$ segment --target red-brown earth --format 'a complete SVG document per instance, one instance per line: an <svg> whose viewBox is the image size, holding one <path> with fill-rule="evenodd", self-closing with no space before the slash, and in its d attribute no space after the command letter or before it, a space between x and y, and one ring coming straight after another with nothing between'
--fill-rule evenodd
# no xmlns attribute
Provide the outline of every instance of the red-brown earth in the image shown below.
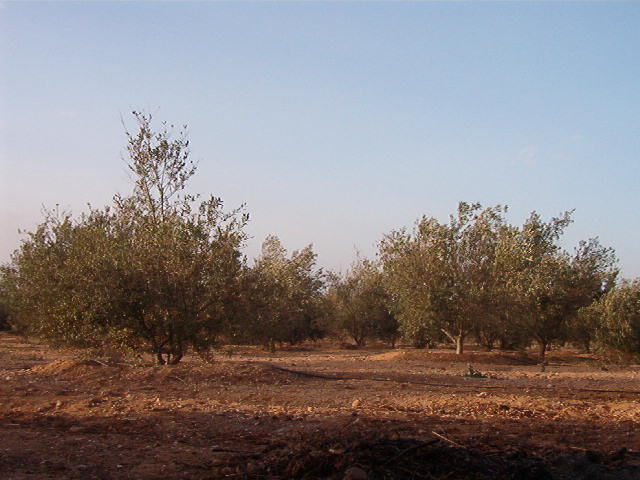
<svg viewBox="0 0 640 480"><path fill-rule="evenodd" d="M459 357L447 350L382 349L341 350L329 345L313 345L270 354L254 348L237 347L231 356L222 353L214 355L211 363L192 355L176 366L160 366L110 358L90 358L80 352L53 350L33 341L4 333L0 335L0 479L123 479L312 478L519 479L640 479L640 366L610 366L594 357L569 351L552 352L543 371L527 354L474 351ZM467 376L469 362L483 377Z"/></svg>

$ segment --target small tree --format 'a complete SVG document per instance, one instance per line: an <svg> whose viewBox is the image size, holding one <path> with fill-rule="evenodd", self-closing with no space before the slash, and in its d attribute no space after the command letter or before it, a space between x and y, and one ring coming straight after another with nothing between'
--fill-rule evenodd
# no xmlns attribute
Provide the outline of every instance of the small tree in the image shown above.
<svg viewBox="0 0 640 480"><path fill-rule="evenodd" d="M504 207L498 206L484 209L478 204L468 204L463 202L459 204L457 216L451 216L449 223L440 223L437 219L424 217L418 221L412 234L402 229L386 235L380 244L380 255L384 268L387 287L394 301L404 335L411 340L417 335L435 337L442 333L454 343L458 354L463 353L465 337L491 313L494 286L499 278L495 269L499 229L503 223Z"/></svg>
<svg viewBox="0 0 640 480"><path fill-rule="evenodd" d="M636 279L632 281L624 281L601 298L597 305L597 311L600 317L600 324L596 332L596 338L601 348L611 354L636 360L640 359L640 280Z"/></svg>
<svg viewBox="0 0 640 480"><path fill-rule="evenodd" d="M539 349L539 359L543 362L548 347L552 342L571 339L572 322L575 329L575 321L579 319L578 312L592 303L604 294L613 284L617 275L616 260L613 250L601 246L597 239L580 242L573 256L562 250L557 242L571 221L570 212L566 212L561 216L545 223L534 211L520 231L520 268L515 277L523 309L523 326L537 342Z"/></svg>
<svg viewBox="0 0 640 480"><path fill-rule="evenodd" d="M366 259L359 259L345 277L336 285L336 313L339 324L346 333L362 348L370 338L379 338L393 347L399 338L399 325L391 309L390 299L384 288L382 273L378 265Z"/></svg>
<svg viewBox="0 0 640 480"><path fill-rule="evenodd" d="M105 304L101 289L91 292L96 275L87 276L86 271L92 266L82 267L83 262L90 262L97 245L105 248L107 235L98 226L103 216L94 213L84 216L77 222L68 214L51 211L46 213L44 222L38 226L34 232L30 232L17 251L13 253L11 263L3 267L2 282L12 314L12 323L19 331L39 336L60 343L82 346L100 342L102 335L95 335L98 330L106 331ZM100 252L109 250L97 248ZM97 267L102 262L94 262Z"/></svg>
<svg viewBox="0 0 640 480"><path fill-rule="evenodd" d="M57 342L79 345L98 345L111 341L152 352L160 364L174 364L179 362L188 348L206 349L213 345L224 328L235 298L242 259L239 249L245 238L243 231L248 216L237 210L225 214L220 198L212 197L203 201L184 192L187 182L195 172L195 165L189 161L188 142L183 128L175 139L165 123L159 132L153 132L150 115L134 112L138 128L137 134L128 134L129 167L134 176L135 187L132 196L114 196L114 206L99 210L92 209L75 221L70 215L49 213L42 224L28 236L5 269L3 275L20 322L31 332Z"/></svg>
<svg viewBox="0 0 640 480"><path fill-rule="evenodd" d="M256 261L254 267L247 272L247 284L248 292L244 319L236 325L235 334L236 339L262 344L273 349L273 342L295 344L308 339L316 339L323 335L321 324L325 314L323 290L324 286L324 272L316 266L316 255L310 245L299 251L293 251L289 258L286 251L277 236L270 236L263 242L261 255Z"/></svg>

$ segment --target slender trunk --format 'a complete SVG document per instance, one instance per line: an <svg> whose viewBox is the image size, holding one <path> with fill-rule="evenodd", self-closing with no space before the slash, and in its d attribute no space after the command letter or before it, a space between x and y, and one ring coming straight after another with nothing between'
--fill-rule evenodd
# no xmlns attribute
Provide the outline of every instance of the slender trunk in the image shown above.
<svg viewBox="0 0 640 480"><path fill-rule="evenodd" d="M352 336L355 342L358 347L364 347L366 343L366 338L364 334L356 334Z"/></svg>
<svg viewBox="0 0 640 480"><path fill-rule="evenodd" d="M538 344L538 356L540 363L544 362L547 349L547 342L539 341Z"/></svg>
<svg viewBox="0 0 640 480"><path fill-rule="evenodd" d="M464 331L461 329L458 330L458 334L455 336L450 333L444 329L440 329L452 342L456 348L456 354L462 354L464 351Z"/></svg>
<svg viewBox="0 0 640 480"><path fill-rule="evenodd" d="M183 356L183 354L181 353L174 353L171 357L167 362L167 364L171 365L175 365L179 363Z"/></svg>
<svg viewBox="0 0 640 480"><path fill-rule="evenodd" d="M513 348L512 342L505 337L502 338L501 337L499 343L500 341L499 349L504 351L505 350L509 350Z"/></svg>
<svg viewBox="0 0 640 480"><path fill-rule="evenodd" d="M276 351L276 346L275 341L271 338L270 338L266 345L266 350L270 353L275 353Z"/></svg>
<svg viewBox="0 0 640 480"><path fill-rule="evenodd" d="M161 352L159 351L157 352L156 353L156 357L158 365L165 365L166 363Z"/></svg>
<svg viewBox="0 0 640 480"><path fill-rule="evenodd" d="M454 344L456 344L456 337L455 337L445 329L441 329L441 332L444 333L447 338Z"/></svg>

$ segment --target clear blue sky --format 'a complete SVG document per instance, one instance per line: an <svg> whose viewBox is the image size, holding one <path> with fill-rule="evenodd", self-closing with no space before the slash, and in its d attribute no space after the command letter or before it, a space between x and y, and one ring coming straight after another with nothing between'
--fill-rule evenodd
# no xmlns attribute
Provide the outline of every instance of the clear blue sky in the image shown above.
<svg viewBox="0 0 640 480"><path fill-rule="evenodd" d="M0 4L0 261L6 261L19 243L18 228L32 229L41 218L41 207L58 204L79 214L88 202L101 207L116 193L130 189L123 159L125 140L120 118L134 108L153 112L156 118L189 125L194 157L201 162L192 190L221 196L229 208L246 203L251 217L247 254L252 257L267 234L277 234L293 250L313 241L322 266L345 270L358 248L366 256L374 255L376 242L389 230L410 225L423 213L445 219L461 200L510 205L512 222L519 223L534 209L549 217L575 207L575 222L567 232L566 245L594 236L617 250L625 277L640 276L640 216L637 211L640 182L640 2L431 2L381 3L261 2L255 3L179 2L6 2Z"/></svg>

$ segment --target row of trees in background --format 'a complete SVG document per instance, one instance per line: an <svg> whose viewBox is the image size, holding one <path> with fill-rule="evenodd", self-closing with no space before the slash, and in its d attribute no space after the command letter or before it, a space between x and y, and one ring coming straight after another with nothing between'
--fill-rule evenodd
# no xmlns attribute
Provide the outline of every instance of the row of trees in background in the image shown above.
<svg viewBox="0 0 640 480"><path fill-rule="evenodd" d="M571 322L576 319L580 310L598 300L613 287L617 274L615 254L611 249L603 247L595 240L580 243L572 256L561 249L557 243L570 220L570 211L546 223L534 212L520 228L507 224L504 215L507 208L499 206L482 209L481 205L461 203L456 217L452 216L447 224L426 216L419 220L413 232L399 230L385 236L380 245L380 256L387 284L405 336L436 338L440 333L453 342L458 353L462 353L465 339L472 335L489 349L498 344L503 348L523 347L535 339L542 359L550 344L571 339Z"/></svg>
<svg viewBox="0 0 640 480"><path fill-rule="evenodd" d="M174 135L172 127L165 125L155 133L149 115L134 112L138 130L127 134L129 162L135 185L130 196L115 195L112 206L90 210L78 218L50 211L35 231L29 233L0 273L0 327L9 327L64 345L125 348L152 353L160 364L179 362L189 348L201 353L225 343L259 344L271 349L283 343L294 344L328 335L348 337L359 347L378 339L394 347L401 338L419 348L450 341L461 354L470 337L487 348L517 349L537 345L541 360L550 345L569 342L588 350L595 347L624 355L640 355L640 282L618 281L615 253L594 239L579 243L571 254L558 244L571 219L571 211L545 222L534 211L521 227L506 222L506 207L461 203L456 214L446 222L426 217L419 219L413 230L399 229L382 237L377 260L359 259L344 276L319 269L312 246L289 254L276 236L267 237L260 256L251 267L242 253L248 216L242 208L226 212L219 197L202 198L186 193L186 187L197 168L189 159L189 145L184 127Z"/></svg>

